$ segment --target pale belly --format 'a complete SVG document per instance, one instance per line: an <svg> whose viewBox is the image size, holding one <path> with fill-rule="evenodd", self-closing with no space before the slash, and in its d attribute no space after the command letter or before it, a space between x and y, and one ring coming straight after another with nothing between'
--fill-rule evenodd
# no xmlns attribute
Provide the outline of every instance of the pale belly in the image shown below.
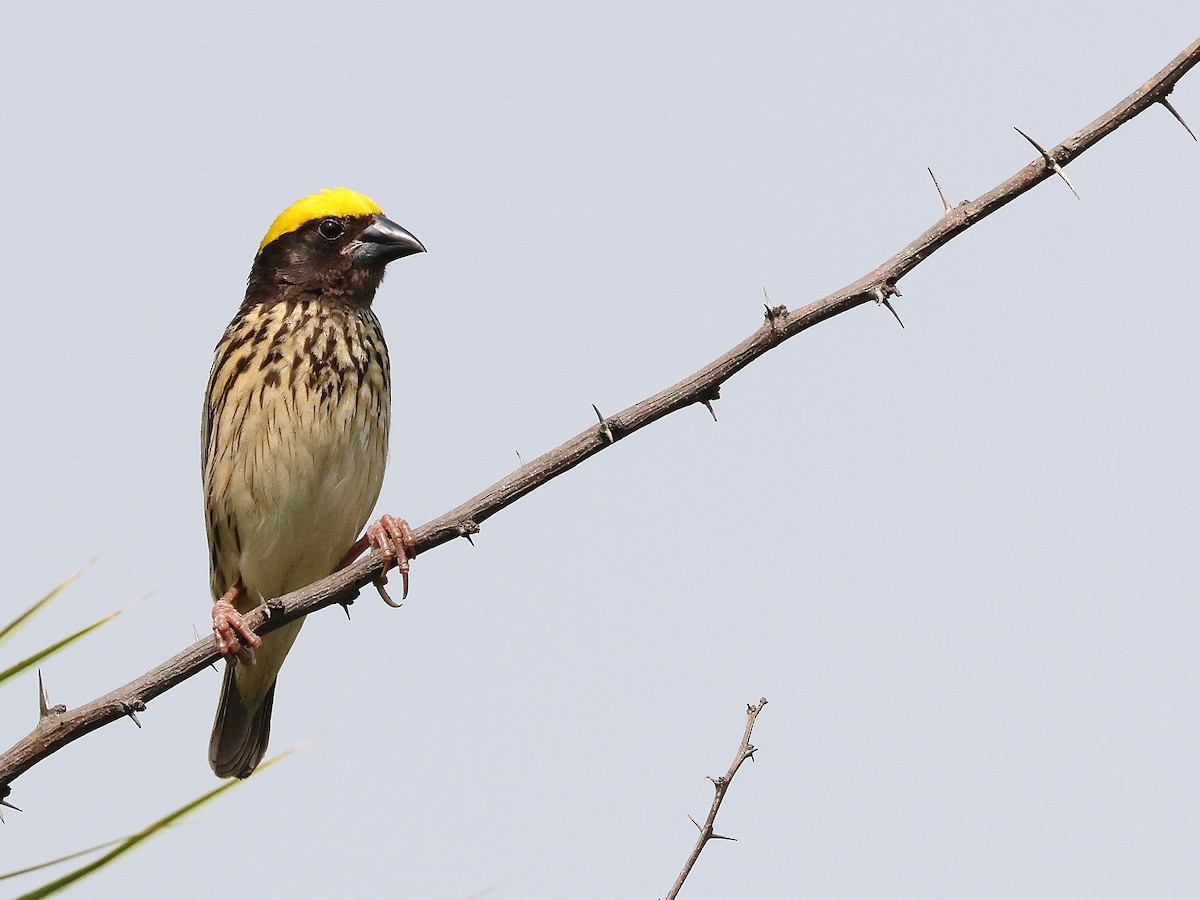
<svg viewBox="0 0 1200 900"><path fill-rule="evenodd" d="M230 462L225 503L218 505L236 528L237 538L218 567L231 575L236 570L254 603L300 588L331 573L362 531L379 497L386 454L386 429L347 412L320 423L288 423L273 415L256 437L242 443L241 452Z"/></svg>

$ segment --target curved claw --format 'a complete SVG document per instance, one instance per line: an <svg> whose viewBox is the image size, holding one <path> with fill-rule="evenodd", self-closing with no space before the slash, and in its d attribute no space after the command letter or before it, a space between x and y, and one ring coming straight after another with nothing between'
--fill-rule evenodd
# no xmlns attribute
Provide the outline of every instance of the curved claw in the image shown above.
<svg viewBox="0 0 1200 900"><path fill-rule="evenodd" d="M385 570L375 582L376 589L386 604L394 608L399 608L400 604L393 601L384 587L387 583L386 572L387 564L393 562L402 575L402 600L407 598L409 587L409 561L415 555L414 540L411 528L405 520L389 515L385 515L368 527L365 535L352 549L359 548L366 543L385 564Z"/></svg>
<svg viewBox="0 0 1200 900"><path fill-rule="evenodd" d="M389 606L396 609L401 608L402 603L398 603L392 600L385 587L387 582L386 576L382 576L373 583L382 600ZM405 580L402 599L407 598L407 576L405 576Z"/></svg>

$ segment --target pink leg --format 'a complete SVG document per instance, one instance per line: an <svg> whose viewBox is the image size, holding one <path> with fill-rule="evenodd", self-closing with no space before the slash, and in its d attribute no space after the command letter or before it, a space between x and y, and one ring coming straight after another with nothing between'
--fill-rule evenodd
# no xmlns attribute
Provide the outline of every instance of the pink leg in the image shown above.
<svg viewBox="0 0 1200 900"><path fill-rule="evenodd" d="M364 550L370 547L385 564L395 563L402 576L402 599L407 597L409 585L409 561L415 555L413 534L410 526L405 520L385 514L378 520L367 527L366 534L355 543L343 558L340 568L347 566ZM393 602L384 587L387 583L386 574L382 573L375 584L384 602L393 607L399 607L397 603Z"/></svg>
<svg viewBox="0 0 1200 900"><path fill-rule="evenodd" d="M214 605L212 611L213 628L218 650L232 666L239 661L247 665L254 665L253 650L261 646L261 638L246 625L241 615L234 606L234 602L246 592L240 580L224 594Z"/></svg>

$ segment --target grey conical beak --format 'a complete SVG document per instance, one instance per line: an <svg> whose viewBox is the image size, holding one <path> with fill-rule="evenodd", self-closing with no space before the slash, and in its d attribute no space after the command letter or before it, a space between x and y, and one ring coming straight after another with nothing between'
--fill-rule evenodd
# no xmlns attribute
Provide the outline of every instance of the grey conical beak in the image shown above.
<svg viewBox="0 0 1200 900"><path fill-rule="evenodd" d="M427 251L422 243L408 231L383 215L372 215L372 221L350 245L351 255L356 262L368 265L382 265L403 257Z"/></svg>

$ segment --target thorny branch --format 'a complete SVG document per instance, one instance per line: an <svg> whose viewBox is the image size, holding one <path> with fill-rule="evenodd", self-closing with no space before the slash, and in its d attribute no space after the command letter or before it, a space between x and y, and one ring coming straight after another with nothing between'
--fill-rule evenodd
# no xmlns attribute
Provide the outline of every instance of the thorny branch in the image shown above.
<svg viewBox="0 0 1200 900"><path fill-rule="evenodd" d="M709 840L736 840L736 839L714 833L715 819L733 778L746 758L753 760L757 749L749 742L756 720L768 701L764 696L757 704L748 704L746 712L747 717L744 731L740 745L729 768L725 774L716 778L710 778L714 787L714 795L708 815L703 826L692 819L700 833L693 848L680 873L665 900L675 900L684 883Z"/></svg>
<svg viewBox="0 0 1200 900"><path fill-rule="evenodd" d="M1179 118L1167 99L1177 82L1200 60L1200 42L1196 40L1164 68L1118 104L983 195L947 210L937 222L881 265L834 293L794 310L768 304L763 324L733 349L676 384L610 417L596 412L601 421L529 463L451 511L414 530L417 553L478 532L479 524L515 501L631 433L693 403L711 407L726 380L780 343L823 321L873 300L882 305L899 294L896 286L900 279L950 240L1061 169L1092 146L1156 102ZM7 796L15 779L37 763L87 733L126 716L218 659L213 637L201 639L147 673L97 699L65 711L50 709L33 731L0 756L0 802ZM334 603L347 603L382 574L385 565L373 556L309 586L269 602L246 617L250 626L261 634Z"/></svg>

